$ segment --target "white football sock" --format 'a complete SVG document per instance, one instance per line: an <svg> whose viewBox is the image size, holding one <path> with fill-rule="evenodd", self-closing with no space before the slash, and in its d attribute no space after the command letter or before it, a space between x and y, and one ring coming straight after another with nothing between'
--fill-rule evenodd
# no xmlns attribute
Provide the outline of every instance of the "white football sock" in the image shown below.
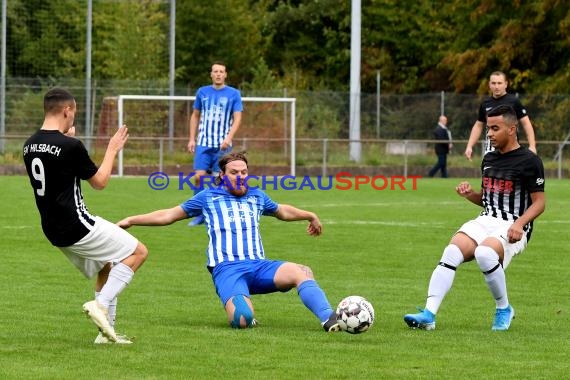
<svg viewBox="0 0 570 380"><path fill-rule="evenodd" d="M116 310L118 298L116 296L115 299L113 299L109 305L108 310L109 321L112 327L113 326L114 328L116 317ZM95 291L95 300L99 296L100 292Z"/></svg>
<svg viewBox="0 0 570 380"><path fill-rule="evenodd" d="M134 273L130 267L122 263L114 265L110 272L108 279L96 299L100 304L106 308L109 308L113 301L124 289L131 281Z"/></svg>
<svg viewBox="0 0 570 380"><path fill-rule="evenodd" d="M463 255L458 247L453 244L449 244L444 250L441 260L438 265L434 270L431 277L428 289L428 295L425 308L436 315L443 300L450 289L453 283L457 267L464 261Z"/></svg>
<svg viewBox="0 0 570 380"><path fill-rule="evenodd" d="M491 293L495 299L497 308L506 308L509 304L507 293L506 280L504 269L499 262L499 257L495 250L487 246L478 246L475 251L475 257L480 269L484 273L485 280Z"/></svg>
<svg viewBox="0 0 570 380"><path fill-rule="evenodd" d="M108 313L109 317L110 325L114 327L116 318L116 313L118 297L115 297L110 303L108 309Z"/></svg>

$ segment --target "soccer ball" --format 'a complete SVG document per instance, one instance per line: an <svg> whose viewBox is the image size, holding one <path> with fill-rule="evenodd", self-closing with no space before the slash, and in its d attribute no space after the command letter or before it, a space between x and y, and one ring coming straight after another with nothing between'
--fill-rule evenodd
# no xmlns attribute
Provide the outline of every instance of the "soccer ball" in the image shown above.
<svg viewBox="0 0 570 380"><path fill-rule="evenodd" d="M358 334L366 331L371 327L374 322L375 316L374 310L372 304L364 298L360 296L350 296L343 299L339 304L336 310L336 314L340 329L352 334Z"/></svg>

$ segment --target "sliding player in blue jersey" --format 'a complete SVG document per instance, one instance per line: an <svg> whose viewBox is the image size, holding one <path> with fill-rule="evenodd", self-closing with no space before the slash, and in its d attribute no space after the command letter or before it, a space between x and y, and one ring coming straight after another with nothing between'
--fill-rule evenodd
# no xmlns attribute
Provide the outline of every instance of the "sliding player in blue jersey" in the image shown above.
<svg viewBox="0 0 570 380"><path fill-rule="evenodd" d="M134 225L158 226L167 225L189 217L203 216L209 236L209 244L207 250L207 267L211 274L218 295L225 308L230 325L235 328L246 328L255 324L254 311L250 295L288 291L295 287L303 303L320 321L326 332L339 331L335 314L323 291L315 281L312 270L307 266L290 262L266 259L262 243L259 226L261 215L273 216L284 221L305 220L309 222L307 229L308 235L317 236L322 233L322 225L316 214L289 205L276 203L260 189L248 188L245 182L248 172L248 163L244 153L229 153L221 158L219 162L220 172L218 178L219 187L204 190L185 202L172 208L159 210L146 214L127 217L117 224L125 229Z"/></svg>

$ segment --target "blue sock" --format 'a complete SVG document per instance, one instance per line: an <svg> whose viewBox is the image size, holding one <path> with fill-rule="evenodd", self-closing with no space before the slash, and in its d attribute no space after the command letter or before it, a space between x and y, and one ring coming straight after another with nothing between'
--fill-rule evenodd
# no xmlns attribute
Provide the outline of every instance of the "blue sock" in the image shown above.
<svg viewBox="0 0 570 380"><path fill-rule="evenodd" d="M318 317L321 322L327 321L333 311L329 302L328 301L324 292L318 285L315 280L306 280L298 286L298 293L303 303L312 313Z"/></svg>

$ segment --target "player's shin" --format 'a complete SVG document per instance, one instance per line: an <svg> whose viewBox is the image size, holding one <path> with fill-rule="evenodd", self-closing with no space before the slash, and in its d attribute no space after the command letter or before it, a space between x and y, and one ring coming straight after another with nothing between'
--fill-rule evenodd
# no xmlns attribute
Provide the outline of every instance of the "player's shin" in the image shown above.
<svg viewBox="0 0 570 380"><path fill-rule="evenodd" d="M503 309L509 306L509 302L507 293L505 273L503 268L499 261L499 257L496 251L487 246L478 246L475 251L475 257L480 268L484 275L488 287L496 302L496 308Z"/></svg>
<svg viewBox="0 0 570 380"><path fill-rule="evenodd" d="M321 322L327 321L333 311L331 306L323 290L319 286L315 280L307 280L298 285L298 293L303 303L314 315L318 317Z"/></svg>
<svg viewBox="0 0 570 380"><path fill-rule="evenodd" d="M438 311L441 304L444 298L451 288L453 283L457 267L464 261L463 256L459 248L453 244L449 244L444 250L441 260L438 265L434 270L431 277L428 289L428 295L425 308L435 315Z"/></svg>
<svg viewBox="0 0 570 380"><path fill-rule="evenodd" d="M131 281L134 273L130 267L122 263L119 263L112 268L109 274L109 278L101 290L97 300L103 307L108 308L112 302L124 289Z"/></svg>

